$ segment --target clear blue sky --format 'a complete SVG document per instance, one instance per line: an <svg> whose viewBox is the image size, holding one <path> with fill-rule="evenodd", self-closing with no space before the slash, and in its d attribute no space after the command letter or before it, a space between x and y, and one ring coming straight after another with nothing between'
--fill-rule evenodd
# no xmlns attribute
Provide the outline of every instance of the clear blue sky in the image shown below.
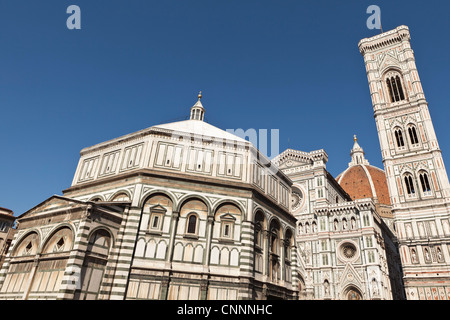
<svg viewBox="0 0 450 320"><path fill-rule="evenodd" d="M380 151L363 60L357 46L360 39L378 34L378 30L366 29L367 7L372 4L380 5L384 32L403 24L409 26L418 68L445 161L450 165L449 96L450 3L446 1L370 1L352 0L338 1L228 0L92 1L78 0L14 1L0 2L0 151L0 206L10 208L18 215L70 186L82 148L161 123L184 120L195 101L198 91L202 90L207 122L224 129L280 129L280 152L289 147L305 151L325 149L329 156L328 169L335 177L347 167L354 134L358 134L358 140L371 164L382 167ZM67 7L73 3L81 8L81 30L67 30Z"/></svg>

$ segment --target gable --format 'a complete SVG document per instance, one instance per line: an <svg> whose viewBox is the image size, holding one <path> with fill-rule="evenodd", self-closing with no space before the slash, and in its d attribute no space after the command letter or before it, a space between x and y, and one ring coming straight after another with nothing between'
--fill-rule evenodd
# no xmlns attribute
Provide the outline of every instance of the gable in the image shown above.
<svg viewBox="0 0 450 320"><path fill-rule="evenodd" d="M389 68L394 67L397 69L401 70L401 66L399 60L394 56L390 53L386 53L381 59L379 66L380 73L384 73L385 70Z"/></svg>
<svg viewBox="0 0 450 320"><path fill-rule="evenodd" d="M87 205L85 202L68 198L63 197L55 195L45 200L31 209L27 211L17 218L20 219L25 217L29 217L38 215L42 213L46 213L52 211L56 211L83 206Z"/></svg>
<svg viewBox="0 0 450 320"><path fill-rule="evenodd" d="M347 263L344 270L341 275L340 280L340 287L343 288L348 287L346 286L352 285L356 287L361 289L365 286L363 286L363 281L351 263Z"/></svg>
<svg viewBox="0 0 450 320"><path fill-rule="evenodd" d="M308 153L300 152L291 152L290 150L286 150L286 151L274 158L272 161L279 169L284 169L294 167L309 165L313 162L309 154Z"/></svg>

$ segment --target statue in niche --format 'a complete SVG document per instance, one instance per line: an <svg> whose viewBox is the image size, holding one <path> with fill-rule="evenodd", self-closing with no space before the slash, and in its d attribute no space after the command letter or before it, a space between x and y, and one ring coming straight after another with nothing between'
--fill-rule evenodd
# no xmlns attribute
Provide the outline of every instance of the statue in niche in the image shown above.
<svg viewBox="0 0 450 320"><path fill-rule="evenodd" d="M325 280L324 283L324 292L325 296L328 296L329 294L329 284L328 280Z"/></svg>
<svg viewBox="0 0 450 320"><path fill-rule="evenodd" d="M378 286L377 282L375 278L373 278L372 281L372 288L373 296L378 296L379 294Z"/></svg>
<svg viewBox="0 0 450 320"><path fill-rule="evenodd" d="M411 252L412 252L412 262L415 263L417 262L417 259L416 252L413 248Z"/></svg>
<svg viewBox="0 0 450 320"><path fill-rule="evenodd" d="M351 228L354 229L356 228L356 221L353 217L351 220Z"/></svg>
<svg viewBox="0 0 450 320"><path fill-rule="evenodd" d="M425 256L426 260L429 260L427 261L431 260L430 253L429 255L429 251L426 247L425 249Z"/></svg>
<svg viewBox="0 0 450 320"><path fill-rule="evenodd" d="M437 249L437 253L438 261L442 261L442 253L439 247Z"/></svg>

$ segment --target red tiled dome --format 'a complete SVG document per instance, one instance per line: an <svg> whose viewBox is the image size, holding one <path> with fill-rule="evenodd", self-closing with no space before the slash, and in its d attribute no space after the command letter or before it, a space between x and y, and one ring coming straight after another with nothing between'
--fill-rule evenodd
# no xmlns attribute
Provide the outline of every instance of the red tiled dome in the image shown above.
<svg viewBox="0 0 450 320"><path fill-rule="evenodd" d="M376 196L380 204L390 205L390 199L388 190L386 177L384 171L374 166L361 164L351 166L337 177L336 180L341 186L350 196L353 200L367 198L373 198Z"/></svg>

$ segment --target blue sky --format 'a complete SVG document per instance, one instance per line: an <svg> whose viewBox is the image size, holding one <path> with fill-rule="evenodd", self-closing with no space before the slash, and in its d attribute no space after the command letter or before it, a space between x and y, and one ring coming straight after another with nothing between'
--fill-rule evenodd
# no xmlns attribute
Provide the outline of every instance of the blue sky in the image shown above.
<svg viewBox="0 0 450 320"><path fill-rule="evenodd" d="M323 149L329 154L328 169L335 177L347 167L355 133L371 164L382 167L380 150L363 61L357 46L359 40L380 33L366 28L367 7L374 3L381 8L383 31L405 24L409 26L418 68L444 159L449 163L450 135L447 124L450 113L448 102L450 63L448 59L450 23L448 17L450 3L443 1L371 1L351 0L341 1L225 0L103 1L65 0L27 1L0 1L0 137L0 206L9 208L19 215L52 195L70 187L82 148L158 124L185 119L200 89L203 94L202 102L206 110L206 121L223 129L280 129L280 152L289 147L304 151ZM70 30L66 28L67 7L73 3L81 8L81 30Z"/></svg>

